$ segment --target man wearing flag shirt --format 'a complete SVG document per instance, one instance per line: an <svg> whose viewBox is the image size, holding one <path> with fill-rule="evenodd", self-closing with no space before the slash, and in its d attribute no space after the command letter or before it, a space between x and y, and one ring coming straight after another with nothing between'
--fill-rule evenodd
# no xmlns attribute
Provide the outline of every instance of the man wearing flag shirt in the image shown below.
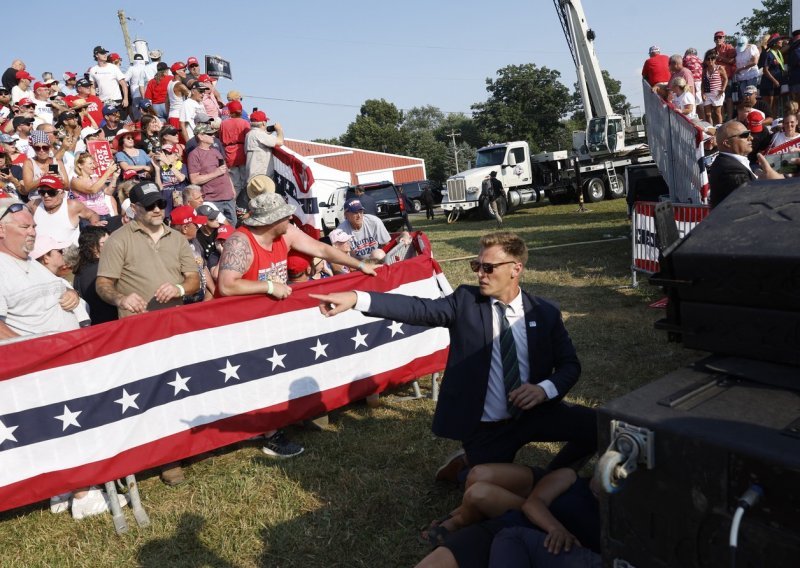
<svg viewBox="0 0 800 568"><path fill-rule="evenodd" d="M279 300L285 299L293 292L288 283L287 261L290 250L298 251L312 257L318 257L360 270L365 274L376 275L374 268L349 256L345 253L314 239L291 224L289 219L295 210L295 206L287 204L281 195L274 193L263 193L250 200L248 207L248 215L241 226L226 240L220 260L217 287L214 296L262 295ZM292 457L303 452L303 447L285 438L282 431L267 432L262 452L270 456L280 458Z"/></svg>
<svg viewBox="0 0 800 568"><path fill-rule="evenodd" d="M579 465L597 449L597 430L595 410L561 400L579 379L581 366L559 310L552 303L523 291L520 282L528 257L527 245L519 236L508 231L482 236L477 260L470 261L470 268L477 274L478 286L463 285L445 298L429 299L396 294L349 292L310 296L319 300L321 313L328 317L353 308L368 315L415 325L448 327L450 336L449 354L432 428L436 435L461 441L464 449L453 456L437 471L436 480L464 481L467 467L484 463L512 463L518 450L531 441L568 441L550 464L549 469Z"/></svg>

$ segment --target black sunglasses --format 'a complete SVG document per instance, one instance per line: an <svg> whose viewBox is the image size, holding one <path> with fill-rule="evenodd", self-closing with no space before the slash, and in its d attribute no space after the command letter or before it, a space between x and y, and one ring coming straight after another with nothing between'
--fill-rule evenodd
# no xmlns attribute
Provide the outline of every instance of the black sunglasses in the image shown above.
<svg viewBox="0 0 800 568"><path fill-rule="evenodd" d="M50 150L50 146L48 145L34 145L33 148L37 151L48 151Z"/></svg>
<svg viewBox="0 0 800 568"><path fill-rule="evenodd" d="M54 197L58 195L58 194L62 191L58 189L54 189L50 188L52 189L39 189L39 193L40 195L44 195L50 197Z"/></svg>
<svg viewBox="0 0 800 568"><path fill-rule="evenodd" d="M1 216L0 214L0 220L2 220L6 215L10 214L14 214L23 210L26 206L22 203L12 203L6 210Z"/></svg>
<svg viewBox="0 0 800 568"><path fill-rule="evenodd" d="M486 274L492 274L495 268L498 266L506 264L514 264L518 261L508 261L496 263L482 263L475 260L471 260L469 264L472 271L476 273L482 270Z"/></svg>
<svg viewBox="0 0 800 568"><path fill-rule="evenodd" d="M751 131L747 130L741 133L732 135L726 138L726 139L737 138L746 139L750 137L751 137Z"/></svg>
<svg viewBox="0 0 800 568"><path fill-rule="evenodd" d="M166 201L162 199L144 207L145 210L149 212L153 211L157 206L160 210L165 210L167 205Z"/></svg>

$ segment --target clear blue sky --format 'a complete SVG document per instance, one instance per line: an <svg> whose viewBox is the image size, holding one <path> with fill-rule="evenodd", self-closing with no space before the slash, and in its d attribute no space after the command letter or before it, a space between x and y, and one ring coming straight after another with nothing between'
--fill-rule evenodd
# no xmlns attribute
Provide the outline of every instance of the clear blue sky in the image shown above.
<svg viewBox="0 0 800 568"><path fill-rule="evenodd" d="M222 93L234 87L245 94L245 109L257 106L283 125L288 137L304 139L325 138L342 135L366 98L383 98L403 109L430 104L448 112L470 110L470 105L486 99L485 80L505 65L529 63L560 70L563 83L571 89L576 75L551 0L476 1L472 0L332 1L175 2L146 0L103 2L41 0L34 5L9 1L3 10L6 25L3 69L17 56L23 59L34 76L50 70L60 76L66 70L84 72L92 63L92 48L98 44L125 56L117 9L126 11L131 39L146 39L151 49L160 48L169 63L193 56L219 55L231 61L234 81L220 80ZM682 53L690 45L701 51L713 46L713 31L737 32L736 23L762 4L756 0L703 1L680 3L645 0L583 0L588 22L598 35L595 43L601 66L623 83L623 92L634 105L641 105L640 71L649 46L657 43L665 54Z"/></svg>

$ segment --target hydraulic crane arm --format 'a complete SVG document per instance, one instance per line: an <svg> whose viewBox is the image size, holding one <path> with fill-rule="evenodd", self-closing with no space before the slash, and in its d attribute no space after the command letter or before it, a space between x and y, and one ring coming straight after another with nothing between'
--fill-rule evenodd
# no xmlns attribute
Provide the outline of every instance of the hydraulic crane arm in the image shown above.
<svg viewBox="0 0 800 568"><path fill-rule="evenodd" d="M594 117L606 117L614 114L611 107L599 63L595 53L593 41L595 37L594 32L588 27L583 9L580 0L553 0L569 48L575 65L579 88L585 111L587 125Z"/></svg>

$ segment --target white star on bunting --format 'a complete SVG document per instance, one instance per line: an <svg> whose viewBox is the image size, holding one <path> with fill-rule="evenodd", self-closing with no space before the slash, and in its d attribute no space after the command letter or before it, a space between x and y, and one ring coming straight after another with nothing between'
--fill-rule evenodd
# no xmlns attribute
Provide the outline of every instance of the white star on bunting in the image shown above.
<svg viewBox="0 0 800 568"><path fill-rule="evenodd" d="M226 360L226 366L224 369L220 369L219 372L224 373L225 377L224 382L227 383L229 379L234 378L240 380L238 374L238 370L240 367L240 365L232 366L227 358Z"/></svg>
<svg viewBox="0 0 800 568"><path fill-rule="evenodd" d="M127 393L126 389L123 389L122 397L113 402L120 404L122 408L121 411L124 414L128 408L140 409L136 403L136 399L139 395L139 393L129 394Z"/></svg>
<svg viewBox="0 0 800 568"><path fill-rule="evenodd" d="M321 344L321 340L317 339L317 343L315 347L311 347L310 349L315 352L315 361L321 356L327 357L326 349L328 346L328 344Z"/></svg>
<svg viewBox="0 0 800 568"><path fill-rule="evenodd" d="M0 422L0 444L7 440L17 442L16 438L13 434L18 427L19 426L5 426L1 420Z"/></svg>
<svg viewBox="0 0 800 568"><path fill-rule="evenodd" d="M404 334L402 330L402 323L397 321L393 321L388 327L388 329L390 329L392 333L392 337L394 337L397 333Z"/></svg>
<svg viewBox="0 0 800 568"><path fill-rule="evenodd" d="M355 342L354 349L357 349L361 345L367 347L366 339L368 336L368 334L362 334L358 328L355 336L350 338Z"/></svg>
<svg viewBox="0 0 800 568"><path fill-rule="evenodd" d="M174 396L177 396L179 392L183 391L190 392L186 384L190 379L192 377L188 377L182 378L178 372L176 372L176 380L166 383L174 387Z"/></svg>
<svg viewBox="0 0 800 568"><path fill-rule="evenodd" d="M57 419L62 421L62 431L66 430L68 426L72 425L80 428L80 425L77 421L77 417L83 412L81 411L73 412L69 410L65 404L63 414L55 417Z"/></svg>
<svg viewBox="0 0 800 568"><path fill-rule="evenodd" d="M279 355L275 349L273 349L273 353L272 357L266 359L272 363L272 372L279 366L285 368L283 361L287 354Z"/></svg>

